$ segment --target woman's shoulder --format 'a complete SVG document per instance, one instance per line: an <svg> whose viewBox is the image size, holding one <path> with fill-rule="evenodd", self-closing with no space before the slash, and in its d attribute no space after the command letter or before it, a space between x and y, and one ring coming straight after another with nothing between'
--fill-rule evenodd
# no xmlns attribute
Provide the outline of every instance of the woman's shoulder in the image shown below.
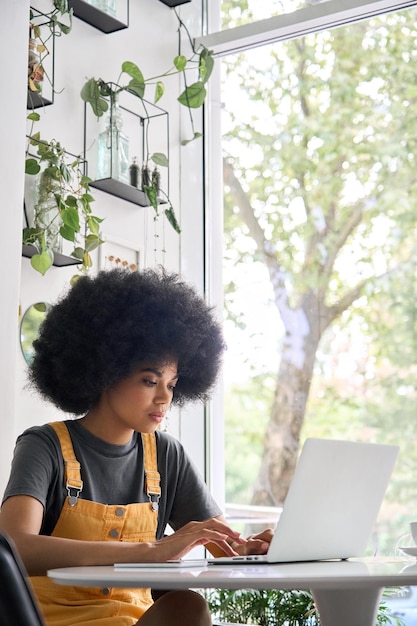
<svg viewBox="0 0 417 626"><path fill-rule="evenodd" d="M58 446L58 437L49 423L46 423L41 425L34 425L27 428L17 437L17 445L29 445L31 446L51 448L51 443L56 449Z"/></svg>
<svg viewBox="0 0 417 626"><path fill-rule="evenodd" d="M162 452L166 455L172 458L173 456L177 457L181 460L187 456L183 446L181 442L177 438L171 434L165 431L156 431L155 434L157 443L157 447L158 451Z"/></svg>

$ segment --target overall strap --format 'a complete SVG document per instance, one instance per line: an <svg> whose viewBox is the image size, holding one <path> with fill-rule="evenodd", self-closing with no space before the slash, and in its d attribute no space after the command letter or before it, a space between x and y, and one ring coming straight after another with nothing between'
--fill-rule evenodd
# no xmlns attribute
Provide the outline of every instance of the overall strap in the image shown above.
<svg viewBox="0 0 417 626"><path fill-rule="evenodd" d="M83 487L83 483L81 479L80 463L76 459L71 439L67 427L64 422L59 421L48 424L53 428L57 435L61 446L62 454L64 461L64 482L68 495L68 501L70 506L75 506Z"/></svg>
<svg viewBox="0 0 417 626"><path fill-rule="evenodd" d="M161 496L160 479L160 475L157 469L157 450L155 433L141 433L143 447L144 457L145 487L148 497L154 511L158 511L159 501Z"/></svg>

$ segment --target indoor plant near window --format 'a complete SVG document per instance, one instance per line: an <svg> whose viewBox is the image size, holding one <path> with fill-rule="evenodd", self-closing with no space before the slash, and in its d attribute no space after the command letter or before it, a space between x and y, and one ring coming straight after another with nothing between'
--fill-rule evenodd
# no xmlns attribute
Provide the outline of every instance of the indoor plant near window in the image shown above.
<svg viewBox="0 0 417 626"><path fill-rule="evenodd" d="M193 42L185 25L176 12L180 28L186 31L192 52L188 59L182 54L180 49L175 57L171 68L157 76L145 78L138 65L130 61L125 61L122 65L120 75L116 83L112 83L99 78L90 78L84 85L81 91L81 98L89 105L97 118L102 116L116 103L119 92L126 91L144 101L146 88L153 86L154 90L153 102L156 104L163 97L165 89L163 79L179 73L183 76L184 89L178 98L179 102L189 110L192 133L192 138L182 141L183 145L202 136L195 128L192 111L202 106L206 96L206 85L212 73L214 62L212 52L203 46L199 52L195 50ZM180 234L180 229L172 205L168 196L158 185L150 181L142 187L155 211L156 220L159 216L159 205L158 198L161 193L165 198L169 208L164 209L164 213L174 230ZM145 162L164 167L168 167L169 163L168 156L159 152L155 153L151 152L146 138L146 149ZM187 81L187 74L188 70L197 70L197 80L190 85ZM122 84L122 78L126 76L127 80Z"/></svg>
<svg viewBox="0 0 417 626"><path fill-rule="evenodd" d="M214 589L201 591L209 605L210 610L214 617L214 623L224 622L231 623L250 624L258 626L320 626L319 616L316 610L311 592L304 590L234 590ZM380 604L377 616L377 626L405 626L404 621L388 608L384 600L392 594L392 590L386 589Z"/></svg>
<svg viewBox="0 0 417 626"><path fill-rule="evenodd" d="M48 142L41 139L40 133L32 133L28 139L25 172L30 175L39 175L37 199L35 203L33 223L27 225L23 232L23 243L33 245L37 251L31 258L31 264L34 269L44 275L52 265L54 258L54 252L59 252L59 238L72 242L74 247L70 255L81 261L81 272L87 273L92 264L90 252L102 244L99 234L102 219L92 214L91 204L94 200L89 188L90 179L84 175L83 165L84 161L79 157L70 158L58 141L52 140ZM39 120L39 115L33 111L28 117L33 122ZM31 148L37 151L34 157L30 152Z"/></svg>

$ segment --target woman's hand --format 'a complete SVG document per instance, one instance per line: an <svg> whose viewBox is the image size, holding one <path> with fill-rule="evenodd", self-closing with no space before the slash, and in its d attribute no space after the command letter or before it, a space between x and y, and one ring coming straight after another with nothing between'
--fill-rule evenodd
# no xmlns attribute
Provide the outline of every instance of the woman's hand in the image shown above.
<svg viewBox="0 0 417 626"><path fill-rule="evenodd" d="M150 562L162 562L173 559L180 559L196 546L209 544L215 544L228 556L236 556L238 553L236 548L240 548L247 543L245 539L241 538L239 533L231 529L222 519L216 518L211 518L203 522L190 522L174 533L148 545L149 547L149 557L145 559Z"/></svg>
<svg viewBox="0 0 417 626"><path fill-rule="evenodd" d="M264 554L268 551L272 538L274 532L273 529L269 528L255 535L250 535L246 540L246 544L239 543L239 544L232 542L231 546L239 555L258 554Z"/></svg>

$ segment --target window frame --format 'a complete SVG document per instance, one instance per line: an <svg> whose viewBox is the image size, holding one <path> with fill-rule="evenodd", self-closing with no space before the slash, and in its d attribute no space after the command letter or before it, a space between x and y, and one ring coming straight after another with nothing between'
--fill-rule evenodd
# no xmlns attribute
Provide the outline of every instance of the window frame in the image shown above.
<svg viewBox="0 0 417 626"><path fill-rule="evenodd" d="M255 47L295 38L311 33L346 25L380 15L417 6L417 0L327 0L290 13L226 30L219 30L221 0L210 0L210 12L205 2L204 17L208 33L195 39L196 50L201 44L213 51L215 58L238 53ZM216 63L209 85L204 114L204 166L203 170L205 242L205 282L208 301L219 310L223 311L222 249L223 231L223 209L222 178L221 121L221 84L220 63ZM205 475L211 491L219 504L226 513L225 486L223 387L220 380L206 411L205 456Z"/></svg>

